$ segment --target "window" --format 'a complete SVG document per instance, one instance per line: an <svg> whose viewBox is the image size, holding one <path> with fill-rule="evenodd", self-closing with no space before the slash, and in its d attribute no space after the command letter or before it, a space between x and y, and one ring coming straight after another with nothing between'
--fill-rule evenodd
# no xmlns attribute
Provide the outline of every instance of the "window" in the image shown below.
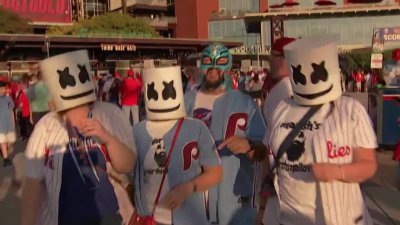
<svg viewBox="0 0 400 225"><path fill-rule="evenodd" d="M221 38L222 36L221 21L212 21L211 24L212 22L213 32L212 37L215 38Z"/></svg>
<svg viewBox="0 0 400 225"><path fill-rule="evenodd" d="M226 4L226 0L219 0L219 8L221 9L222 8L226 8L227 7Z"/></svg>
<svg viewBox="0 0 400 225"><path fill-rule="evenodd" d="M105 3L101 2L98 0L86 0L84 3L85 18L89 18L95 16L105 13L107 8Z"/></svg>
<svg viewBox="0 0 400 225"><path fill-rule="evenodd" d="M235 20L230 20L232 21L226 21L224 25L225 25L225 36L234 36L235 34Z"/></svg>
<svg viewBox="0 0 400 225"><path fill-rule="evenodd" d="M250 8L250 10L254 12L258 12L260 10L259 1L260 0L251 0L252 4Z"/></svg>

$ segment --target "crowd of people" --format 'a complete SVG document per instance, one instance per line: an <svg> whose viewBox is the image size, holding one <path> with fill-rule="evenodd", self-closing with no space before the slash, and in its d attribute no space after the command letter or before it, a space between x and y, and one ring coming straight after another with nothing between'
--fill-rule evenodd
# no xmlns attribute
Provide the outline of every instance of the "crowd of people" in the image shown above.
<svg viewBox="0 0 400 225"><path fill-rule="evenodd" d="M379 80L379 74L375 71L359 69L358 70L353 72L345 77L344 79L345 85L345 89L350 92L371 92L376 85L381 82L383 82Z"/></svg>
<svg viewBox="0 0 400 225"><path fill-rule="evenodd" d="M177 66L143 69L140 73L132 67L123 75L112 68L104 77L90 77L91 68L87 52L83 50L65 53L40 61L40 74L33 81L25 75L19 84L0 81L0 119L0 138L5 167L12 163L7 156L7 147L15 141L15 121L19 122L21 140L29 139L25 153L25 177L23 188L21 225L64 225L146 225L222 225L273 224L277 225L324 224L334 225L351 224L372 225L372 220L365 205L359 184L372 177L377 169L375 150L378 146L372 123L365 109L358 101L343 95L343 86L338 59L337 42L330 37L310 37L301 39L281 38L272 45L269 71L241 73L232 71L232 56L223 44L212 44L202 51L199 76L188 76L189 72ZM131 183L134 191L128 191Z"/></svg>

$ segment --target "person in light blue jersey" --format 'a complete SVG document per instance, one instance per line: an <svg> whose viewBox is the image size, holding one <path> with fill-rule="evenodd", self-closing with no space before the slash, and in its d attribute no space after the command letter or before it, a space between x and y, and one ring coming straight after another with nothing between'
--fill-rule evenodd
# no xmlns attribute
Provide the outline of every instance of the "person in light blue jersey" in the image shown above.
<svg viewBox="0 0 400 225"><path fill-rule="evenodd" d="M224 86L224 76L230 69L232 65L232 57L229 52L228 48L221 44L212 44L202 51L201 68L204 75L204 79L199 90L194 90L185 94L185 104L188 115L201 120L208 126L215 140L218 147L218 152L222 160L223 172L223 176L221 184L217 187L212 189L209 194L209 199L210 220L212 224L226 225L229 224L255 224L256 216L256 209L254 205L255 191L258 182L255 175L257 165L256 161L266 158L267 151L262 142L266 127L260 109L250 97L235 90L226 90Z"/></svg>
<svg viewBox="0 0 400 225"><path fill-rule="evenodd" d="M220 182L222 175L222 168L213 137L207 127L200 121L190 118L186 118L180 67L167 67L165 68L152 68L143 70L143 81L146 115L147 119L134 126L134 134L138 158L134 175L135 191L135 203L137 214L142 218L153 218L156 224L169 225L209 225L209 215L206 191Z"/></svg>

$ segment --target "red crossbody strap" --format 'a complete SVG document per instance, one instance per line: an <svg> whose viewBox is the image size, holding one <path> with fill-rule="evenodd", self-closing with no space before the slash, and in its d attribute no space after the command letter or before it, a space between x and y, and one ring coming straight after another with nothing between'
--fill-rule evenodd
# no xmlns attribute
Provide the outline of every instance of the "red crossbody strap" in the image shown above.
<svg viewBox="0 0 400 225"><path fill-rule="evenodd" d="M180 118L179 122L172 141L171 146L169 153L167 157L166 163L161 182L159 188L154 204L154 206L158 205L159 201L159 200L163 186L167 172L171 156L174 149L175 144L179 134L179 132L184 120L184 118Z"/></svg>

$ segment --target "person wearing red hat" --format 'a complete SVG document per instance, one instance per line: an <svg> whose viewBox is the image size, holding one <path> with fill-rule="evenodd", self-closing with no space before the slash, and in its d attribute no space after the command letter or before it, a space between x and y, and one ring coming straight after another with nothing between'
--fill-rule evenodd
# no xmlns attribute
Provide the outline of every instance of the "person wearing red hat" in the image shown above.
<svg viewBox="0 0 400 225"><path fill-rule="evenodd" d="M122 108L126 116L129 120L131 125L137 124L139 121L139 102L141 94L142 84L142 80L139 74L131 70L129 70L127 74L129 75L127 77L123 79L120 89L121 98L121 102Z"/></svg>
<svg viewBox="0 0 400 225"><path fill-rule="evenodd" d="M296 40L293 38L284 37L275 41L271 48L270 61L270 72L265 81L263 89L266 93L266 97L264 102L263 111L264 118L267 126L266 132L267 136L270 132L273 112L281 100L285 99L292 96L292 91L289 76L289 71L286 64L283 47ZM267 200L260 197L260 203L258 215L258 224L261 224L263 217L268 219L268 224L274 224L274 220L279 225L279 219L277 218L279 207L278 202L276 198L270 198L268 201L267 210L265 210ZM268 158L261 168L259 175L264 179L267 174L264 172L269 170L262 168L268 168Z"/></svg>

